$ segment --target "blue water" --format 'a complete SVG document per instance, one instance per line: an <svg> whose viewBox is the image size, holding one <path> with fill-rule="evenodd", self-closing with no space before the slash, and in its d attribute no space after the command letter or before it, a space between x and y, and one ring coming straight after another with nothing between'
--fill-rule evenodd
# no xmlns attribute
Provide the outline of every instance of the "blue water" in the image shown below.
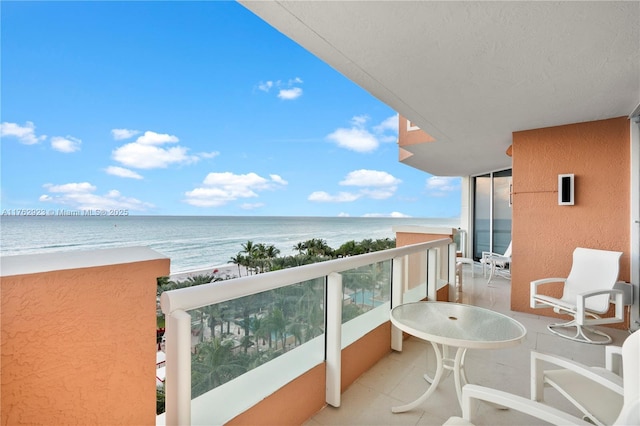
<svg viewBox="0 0 640 426"><path fill-rule="evenodd" d="M171 274L228 264L230 258L242 250L242 245L250 239L254 243L273 244L281 251L280 256L295 254L294 245L312 238L324 239L333 249L350 240L395 238L392 227L406 225L458 227L459 218L375 218L311 217L255 217L237 216L231 217L209 216L134 216L123 217L61 216L27 217L21 216L0 216L0 255L10 255L135 246L147 246L171 258Z"/></svg>
<svg viewBox="0 0 640 426"><path fill-rule="evenodd" d="M379 300L375 300L372 292L368 290L362 291L357 291L349 296L353 304L354 303L360 305L374 306L376 307L381 305L386 302Z"/></svg>

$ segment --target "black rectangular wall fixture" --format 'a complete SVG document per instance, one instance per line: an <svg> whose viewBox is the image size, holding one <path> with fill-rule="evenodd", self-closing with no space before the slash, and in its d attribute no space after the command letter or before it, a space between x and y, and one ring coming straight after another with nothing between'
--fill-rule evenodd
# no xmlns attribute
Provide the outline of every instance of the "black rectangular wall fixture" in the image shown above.
<svg viewBox="0 0 640 426"><path fill-rule="evenodd" d="M574 174L558 174L558 205L575 205Z"/></svg>

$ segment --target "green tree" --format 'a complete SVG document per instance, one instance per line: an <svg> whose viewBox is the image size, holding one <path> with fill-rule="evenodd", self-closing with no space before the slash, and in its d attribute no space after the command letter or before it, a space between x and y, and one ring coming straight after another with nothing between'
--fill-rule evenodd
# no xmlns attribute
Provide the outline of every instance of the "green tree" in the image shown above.
<svg viewBox="0 0 640 426"><path fill-rule="evenodd" d="M220 338L215 338L210 341L205 342L199 345L196 353L192 355L192 391L193 397L200 395L242 374L247 371L245 367L235 362L232 350L233 346L231 342L222 342Z"/></svg>
<svg viewBox="0 0 640 426"><path fill-rule="evenodd" d="M157 402L156 409L156 413L157 415L161 414L165 412L165 391L164 384L160 385L162 386L156 386L156 393L157 397L156 398Z"/></svg>
<svg viewBox="0 0 640 426"><path fill-rule="evenodd" d="M241 270L241 266L245 263L245 259L240 252L236 256L232 257L231 258L228 263L232 263L236 265L238 268L238 276L242 276Z"/></svg>

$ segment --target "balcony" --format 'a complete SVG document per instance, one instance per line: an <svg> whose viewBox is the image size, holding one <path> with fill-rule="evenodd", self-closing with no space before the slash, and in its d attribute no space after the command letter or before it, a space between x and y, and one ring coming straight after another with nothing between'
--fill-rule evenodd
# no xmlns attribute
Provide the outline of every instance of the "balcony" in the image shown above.
<svg viewBox="0 0 640 426"><path fill-rule="evenodd" d="M327 406L306 421L304 426L343 425L440 425L451 416L461 414L453 384L453 375L444 380L433 395L417 409L403 413L393 414L390 407L411 402L424 392L428 384L423 378L423 374L435 372L435 355L430 344L414 337L409 337L403 342L403 352L391 352L358 378L343 394L340 408ZM467 352L466 367L469 381L527 397L531 394L529 378L530 364L529 351L534 350L560 355L590 365L604 366L604 346L577 343L556 337L547 331L546 326L554 319L510 310L510 281L501 276L492 281L492 288L487 288L486 281L476 266L476 275L473 279L470 272L466 267L463 276L463 291L457 293L459 302L487 308L506 314L516 319L527 328L526 342L514 348L491 351L471 350ZM546 423L510 410L501 410L486 404L481 404L473 422L480 425L534 425ZM547 389L545 400L557 407L579 416L579 412L552 389ZM629 333L625 330L607 328L606 332L614 338L613 345L621 345Z"/></svg>
<svg viewBox="0 0 640 426"><path fill-rule="evenodd" d="M147 249L125 249L2 258L2 424L86 423L99 424L440 424L451 415L459 414L451 379L447 379L435 395L418 409L402 414L391 414L390 407L414 399L427 385L420 376L434 367L427 344L412 338L405 339L403 352L391 352L390 341L394 333L388 322L389 305L425 298L447 298L511 314L529 329L526 342L516 348L497 351L470 351L466 360L470 381L527 396L529 349L558 353L589 364L603 365L604 348L574 343L550 336L544 328L550 319L510 311L510 282L499 277L491 289L478 274L474 279L465 266L462 293L447 285L455 277L455 246L446 239L250 277L241 281L216 283L182 290L164 297L163 306L167 313L167 414L155 417L154 366L155 352L154 321L155 277L167 274L169 260ZM321 300L328 313L324 333L244 374L193 399L190 384L191 375L192 323L188 310L292 285L327 276L326 295ZM344 301L340 275L382 263L390 273L386 279L392 291L380 305L347 322L339 320ZM486 424L520 423L507 413L484 408ZM610 329L617 344L625 338L627 331Z"/></svg>

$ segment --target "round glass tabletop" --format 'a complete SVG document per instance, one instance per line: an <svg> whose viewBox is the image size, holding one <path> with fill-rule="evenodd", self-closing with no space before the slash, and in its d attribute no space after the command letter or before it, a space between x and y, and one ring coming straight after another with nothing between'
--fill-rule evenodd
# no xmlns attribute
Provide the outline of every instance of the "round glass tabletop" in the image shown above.
<svg viewBox="0 0 640 426"><path fill-rule="evenodd" d="M509 316L485 308L457 303L441 302L415 302L396 306L391 312L391 322L400 329L414 336L430 341L451 346L488 349L514 346L523 341L526 335L526 330L524 326Z"/></svg>

